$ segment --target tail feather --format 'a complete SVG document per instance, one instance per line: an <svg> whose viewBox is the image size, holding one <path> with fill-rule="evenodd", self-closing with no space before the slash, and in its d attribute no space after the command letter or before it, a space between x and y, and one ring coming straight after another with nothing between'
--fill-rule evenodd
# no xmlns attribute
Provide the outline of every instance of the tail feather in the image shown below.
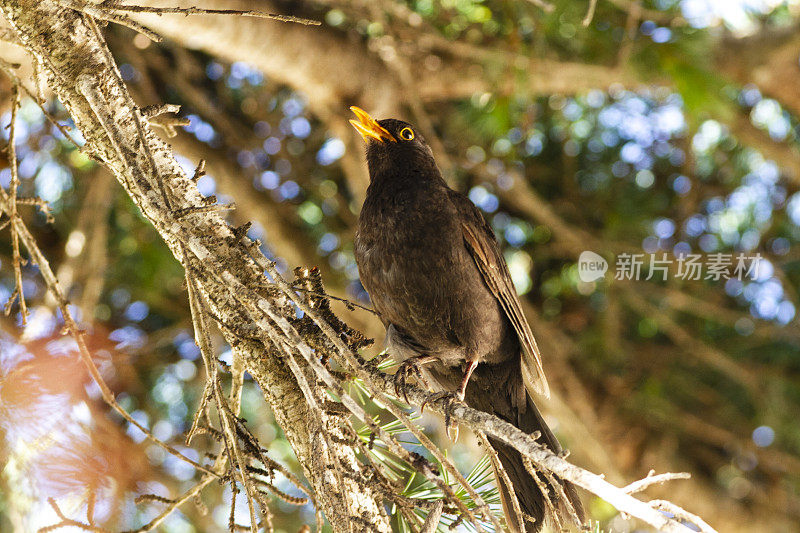
<svg viewBox="0 0 800 533"><path fill-rule="evenodd" d="M500 491L501 501L508 528L512 533L535 533L542 529L547 513L547 505L542 489L546 490L549 499L564 525L574 522L568 507L559 494L544 478L540 477L540 483L536 482L526 469L521 456L516 450L490 437L490 443L497 453L503 468L511 482L523 516L517 517L511 502L511 495L501 479L499 473L495 472ZM516 425L528 434L538 430L541 434L539 441L555 453L559 453L562 448L531 400L527 399L527 409L519 416ZM559 480L566 496L580 521L584 522L584 510L575 488L571 483ZM525 527L524 531L519 530L518 523L523 523Z"/></svg>
<svg viewBox="0 0 800 533"><path fill-rule="evenodd" d="M511 423L527 434L540 433L539 442L555 453L561 453L561 446L547 425L527 392L523 382L520 360L516 359L493 365L480 364L473 374L466 391L465 400L471 407L497 416ZM496 451L503 468L507 473L519 502L523 517L531 517L524 522L524 531L519 531L513 510L510 495L495 471L504 511L509 530L513 533L536 533L540 531L548 513L542 488L528 472L519 453L514 449L491 437L488 441ZM456 390L464 374L456 367L431 365L423 369L426 380L444 390ZM573 523L562 496L541 476L541 485L564 525ZM565 495L581 522L584 522L584 511L574 485L559 479Z"/></svg>

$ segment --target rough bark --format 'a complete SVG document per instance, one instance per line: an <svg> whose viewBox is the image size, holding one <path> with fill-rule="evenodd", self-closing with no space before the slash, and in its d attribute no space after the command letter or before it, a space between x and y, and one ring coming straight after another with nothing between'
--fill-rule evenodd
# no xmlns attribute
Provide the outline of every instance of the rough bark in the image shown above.
<svg viewBox="0 0 800 533"><path fill-rule="evenodd" d="M284 342L264 317L267 310L275 317L291 311L282 304L257 295L252 289L262 283L261 269L251 259L252 249L245 248L218 214L204 202L193 181L184 175L169 146L155 135L130 97L96 26L77 12L47 0L13 1L0 2L0 7L28 50L41 63L46 82L67 108L87 142L84 150L107 166L162 237L178 260L196 274L202 291L217 317L227 324L257 324L256 334L275 343ZM389 521L379 499L370 488L357 481L358 475L331 477L331 471L359 469L351 448L319 437L329 428L319 427L320 417L311 411L309 401L283 359L269 355L272 351L263 341L237 345L236 350L264 389L265 397L283 427L325 514L335 531L362 530L366 522L376 531L390 531ZM321 424L326 425L323 412Z"/></svg>

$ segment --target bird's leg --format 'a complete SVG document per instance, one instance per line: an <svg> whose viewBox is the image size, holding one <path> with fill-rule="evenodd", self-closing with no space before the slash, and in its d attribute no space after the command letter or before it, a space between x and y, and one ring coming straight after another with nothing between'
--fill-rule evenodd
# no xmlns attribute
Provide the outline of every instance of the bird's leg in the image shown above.
<svg viewBox="0 0 800 533"><path fill-rule="evenodd" d="M395 373L394 378L394 385L396 396L400 397L401 391L407 404L409 400L406 393L407 379L412 371L417 376L418 380L427 386L427 384L420 370L421 366L437 361L437 357L430 355L419 355L421 356L412 357L402 362Z"/></svg>
<svg viewBox="0 0 800 533"><path fill-rule="evenodd" d="M449 437L450 435L451 421L451 412L455 402L464 402L466 388L470 378L475 369L478 365L478 361L469 361L467 365L466 371L458 389L455 393L448 391L437 393L432 395L421 404L421 412L424 412L425 405L430 401L435 401L443 398L446 402L444 407L445 423ZM454 425L454 436L450 437L455 442L458 436L458 427Z"/></svg>
<svg viewBox="0 0 800 533"><path fill-rule="evenodd" d="M479 363L476 361L470 361L467 365L467 369L458 389L456 392L447 391L434 394L424 401L421 406L421 411L424 411L425 405L431 401L435 401L441 399L448 399L446 411L452 408L452 403L456 401L464 402L466 388L472 374ZM446 417L449 418L449 414L445 412Z"/></svg>
<svg viewBox="0 0 800 533"><path fill-rule="evenodd" d="M465 374L458 390L457 396L459 400L463 402L465 397L465 392L470 378L475 369L478 365L478 361L469 361Z"/></svg>

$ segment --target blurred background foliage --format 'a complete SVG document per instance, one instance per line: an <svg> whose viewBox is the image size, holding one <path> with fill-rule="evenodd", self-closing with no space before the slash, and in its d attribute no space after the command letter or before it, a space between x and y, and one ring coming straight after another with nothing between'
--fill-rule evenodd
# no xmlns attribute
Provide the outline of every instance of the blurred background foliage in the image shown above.
<svg viewBox="0 0 800 533"><path fill-rule="evenodd" d="M331 87L355 73L337 70L338 54L356 50L385 62L401 101L381 102L381 95L341 94L341 108L326 115L314 97L317 87L264 73L254 56L235 50L221 57L187 36L157 44L120 26L104 30L122 75L141 104L178 103L191 122L172 142L188 174L203 157L209 173L197 183L202 193L238 205L229 215L233 223L255 221L249 233L288 273L297 265L320 266L329 293L367 303L352 254L353 229L365 187L359 141L344 128L347 104L388 110L418 124L432 143L445 176L483 210L496 231L557 392L544 411L576 462L622 483L654 469L692 471L693 479L652 490L696 512L721 531L800 531L800 330L796 316L800 283L800 163L797 88L799 2L770 0L599 0L591 24L582 26L589 3L478 0L359 1L282 2L270 7L323 21L322 29L303 29L313 41L316 31L348 43L327 52ZM25 212L88 331L96 358L122 404L159 437L198 459L198 451L181 445L203 386L179 264L107 172L84 156L51 125L32 101L24 98L16 126L22 195L38 195L51 206L54 224L30 210ZM195 474L107 411L77 358L73 345L60 335L60 318L44 293L34 265L24 269L25 295L33 311L24 329L17 312L0 319L1 530L31 531L57 521L45 500L56 497L66 511L81 514L89 490L97 492L97 515L111 529L136 527L158 511L132 503L139 493L176 494ZM667 280L612 280L619 254L721 253L763 256L756 279L680 280L673 270ZM301 472L254 383L246 382L242 414L273 458ZM226 530L230 488L203 497L210 513L188 506L162 527L169 532ZM482 64L454 81L453 97L420 98L411 62L451 84L446 61L468 55ZM274 500L277 531L294 531L313 520L313 509ZM582 250L596 251L612 264L605 280L587 283L578 277L577 258ZM588 506L604 530L632 531L636 526L601 501L589 499ZM14 288L10 238L0 238L0 302L7 302ZM486 475L469 435L450 450L466 473ZM381 328L370 314L337 308L344 319L380 342ZM437 419L421 420L447 446ZM70 118L56 101L48 108L66 124ZM0 184L8 188L11 173L4 161ZM532 74L524 62L540 58L543 66ZM427 38L441 53L418 52ZM285 47L302 57L302 45L288 41ZM408 493L429 490L411 479ZM230 359L229 348L218 339L222 360Z"/></svg>

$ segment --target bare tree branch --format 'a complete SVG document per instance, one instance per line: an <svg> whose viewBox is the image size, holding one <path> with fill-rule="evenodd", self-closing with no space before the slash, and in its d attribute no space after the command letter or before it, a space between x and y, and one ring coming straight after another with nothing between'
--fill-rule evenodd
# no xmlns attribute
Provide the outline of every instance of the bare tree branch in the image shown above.
<svg viewBox="0 0 800 533"><path fill-rule="evenodd" d="M622 488L623 491L629 494L633 494L645 490L652 485L678 479L688 479L692 476L688 473L667 473L655 475L655 471L651 470L646 477L630 484Z"/></svg>
<svg viewBox="0 0 800 533"><path fill-rule="evenodd" d="M154 225L178 259L184 263L190 257L203 267L197 278L202 291L217 317L230 324L260 323L262 328L271 327L260 318L259 308L242 307L236 296L250 293L246 288L264 285L260 270L247 256L247 252L235 240L235 235L215 211L183 220L175 216L177 211L202 205L202 198L192 180L184 175L167 145L151 132L140 111L132 102L102 41L90 23L76 12L48 0L40 2L26 1L8 1L1 4L4 14L21 36L25 45L39 60L48 83L68 109L87 142L87 149L108 166L143 213ZM358 476L344 476L344 488L329 490L329 472L315 459L329 452L337 468L358 469L353 450L333 441L329 450L327 444L315 440L319 435L306 431L303 421L310 419L308 407L296 382L286 371L285 363L275 357L264 357L264 345L260 343L240 343L234 353L246 358L245 365L260 384L313 486L322 510L337 531L352 530L354 517L364 520L376 531L389 531L388 518L371 488L360 484ZM41 28L47 28L48 40L40 39ZM282 313L293 313L285 303ZM263 297L260 305L270 305Z"/></svg>

